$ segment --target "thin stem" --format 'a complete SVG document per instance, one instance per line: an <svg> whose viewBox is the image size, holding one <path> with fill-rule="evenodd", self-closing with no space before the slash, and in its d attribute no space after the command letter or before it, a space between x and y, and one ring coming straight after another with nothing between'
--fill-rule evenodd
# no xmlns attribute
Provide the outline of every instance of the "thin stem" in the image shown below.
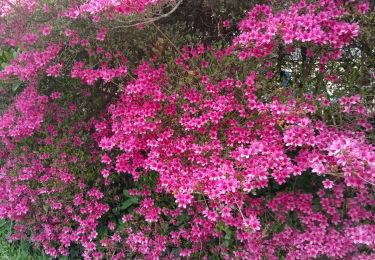
<svg viewBox="0 0 375 260"><path fill-rule="evenodd" d="M183 55L177 47L167 35L153 22L152 23L156 29L160 32L165 39L167 39L167 40L172 46L179 54L180 56L184 56Z"/></svg>
<svg viewBox="0 0 375 260"><path fill-rule="evenodd" d="M155 17L138 22L132 24L124 25L113 27L110 29L127 28L136 27L142 25L150 23L154 23L154 22L167 17L176 11L179 6L180 6L183 1L184 0L180 0L169 12L161 15L157 17Z"/></svg>

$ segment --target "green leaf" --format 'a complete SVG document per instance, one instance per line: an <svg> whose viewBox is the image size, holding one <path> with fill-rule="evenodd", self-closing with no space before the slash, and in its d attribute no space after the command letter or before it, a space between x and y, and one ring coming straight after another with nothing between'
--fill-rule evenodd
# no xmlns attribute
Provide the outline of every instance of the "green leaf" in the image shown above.
<svg viewBox="0 0 375 260"><path fill-rule="evenodd" d="M17 83L13 85L12 88L13 92L16 92L20 86L20 83Z"/></svg>
<svg viewBox="0 0 375 260"><path fill-rule="evenodd" d="M5 58L6 56L7 61L9 61L13 58L14 54L13 56L11 52L4 52Z"/></svg>
<svg viewBox="0 0 375 260"><path fill-rule="evenodd" d="M124 189L123 192L124 197L128 198L131 197L131 196L128 190Z"/></svg>
<svg viewBox="0 0 375 260"><path fill-rule="evenodd" d="M122 203L120 207L119 208L119 209L124 210L125 210L134 204L138 204L139 200L137 197L132 197Z"/></svg>

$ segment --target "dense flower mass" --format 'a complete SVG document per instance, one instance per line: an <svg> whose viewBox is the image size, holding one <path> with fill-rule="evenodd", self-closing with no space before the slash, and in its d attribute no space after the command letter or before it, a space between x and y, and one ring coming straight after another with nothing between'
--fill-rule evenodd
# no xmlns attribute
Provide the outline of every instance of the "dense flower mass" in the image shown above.
<svg viewBox="0 0 375 260"><path fill-rule="evenodd" d="M317 174L343 174L348 185L362 187L368 182L374 182L375 173L374 154L371 146L361 137L354 133L338 131L328 127L319 121L314 122L305 115L315 108L310 104L298 104L293 100L283 103L276 99L269 103L260 102L254 93L256 86L237 82L242 87L235 87L233 78L227 78L215 84L210 81L207 75L203 75L204 82L198 87L183 86L179 89L168 91L168 95L162 92L168 85L164 67L153 69L148 64L144 64L137 69L138 79L127 85L118 103L110 107L112 134L101 139L100 146L107 151L117 146L123 153L116 157L116 172L131 173L136 181L142 173L141 168L146 172L157 171L160 175L160 185L168 191L177 194L199 192L213 200L218 199L223 200L230 193L234 193L242 190L247 192L268 186L268 178L274 178L277 183L282 184L290 177L299 175L310 169ZM285 123L282 129L276 127L281 120ZM235 95L246 98L239 100ZM293 158L287 155L294 152Z"/></svg>
<svg viewBox="0 0 375 260"><path fill-rule="evenodd" d="M187 238L196 243L189 251L188 255L197 251L202 239L210 240L221 235L215 231L219 222L238 230L239 241L245 246L237 252L242 258L272 256L278 247L287 248L291 258L317 257L323 255L334 257L346 257L356 251L357 245L348 235L349 231L336 229L346 221L348 230L356 230L374 228L350 219L344 220L339 213L341 202L343 198L344 185L340 183L334 186L332 180L320 178L325 188L333 188L334 192L342 192L336 197L331 197L329 190L320 190L322 212L317 213L312 210L312 194L280 193L262 209L263 199L253 201L244 194L257 192L269 187L273 181L279 185L287 183L289 179L308 174L320 176L341 176L347 186L366 190L367 184L375 182L375 153L373 148L359 132L342 131L326 126L323 122L311 119L307 114L315 112L314 101L297 102L290 96L283 102L276 98L269 102L262 102L255 94L257 87L257 75L252 71L244 82L228 77L214 83L207 74L197 76L201 80L190 86L182 85L178 88L168 82L167 67L152 68L147 62L137 68L137 79L128 84L118 102L109 108L111 119L109 126L99 122L96 129L104 135L99 144L102 149L109 151L119 148L120 153L109 166L109 171L128 173L136 180L153 171L158 172L158 186L165 192L173 194L179 209L195 208L195 212L187 213L198 221L205 221L205 229L196 241L190 234ZM297 231L292 226L269 240L259 236L262 229L261 217L267 209L277 216L279 221L285 221L285 215L290 211L296 212L303 222L304 228ZM160 219L160 209L151 209L145 216L141 206L139 214L144 215L145 220L151 222L149 214ZM341 245L330 247L330 241L336 241ZM365 209L364 214L370 216L374 215ZM262 227L274 224L265 221ZM324 240L315 241L312 237L319 237ZM331 220L336 226L327 226ZM368 239L373 240L373 236L367 233ZM368 203L373 204L373 200L369 198ZM327 191L329 198L324 198ZM250 247L255 242L257 247ZM208 201L202 202L202 197Z"/></svg>
<svg viewBox="0 0 375 260"><path fill-rule="evenodd" d="M1 92L13 97L0 116L0 218L14 221L15 225L10 240L28 240L52 257L80 255L83 259L308 259L319 258L342 259L375 259L375 204L374 195L375 173L375 150L371 137L374 113L363 95L343 91L333 98L324 82L346 84L344 80L331 68L347 52L346 48L361 35L360 25L348 15L364 16L371 8L367 1L301 1L279 5L255 5L239 23L233 41L216 44L186 44L180 50L154 22L168 15L155 16L154 6L174 11L182 1L140 0L68 1L63 5L37 1L8 1L0 3L0 43L15 53L1 65L0 77L3 85L12 87ZM173 47L172 51L162 47L165 41L158 38L150 56L133 61L128 57L137 57L137 52L123 51L117 41L117 29L129 26L143 27L140 18L154 26ZM217 27L230 31L232 22L224 18ZM300 65L301 69L290 78L283 67L294 69ZM127 18L132 22L125 25L120 23Z"/></svg>
<svg viewBox="0 0 375 260"><path fill-rule="evenodd" d="M120 14L124 14L137 13L144 12L147 7L158 3L164 0L87 0L80 4L74 3L66 9L63 13L64 16L75 19L82 15L88 13L92 15L98 15L104 12L113 10ZM20 8L31 13L36 11L38 5L42 5L44 1L30 0L32 1L18 0L6 0L1 3L0 8L0 14L3 16L9 15L13 11L18 11L14 9L15 4L19 9ZM47 13L51 11L47 4L43 5L43 10Z"/></svg>
<svg viewBox="0 0 375 260"><path fill-rule="evenodd" d="M1 166L0 189L0 217L17 221L16 232L9 238L14 239L23 239L31 230L32 234L30 238L36 245L42 245L46 253L54 257L61 254L66 255L71 245L79 241L88 253L95 249L93 241L97 236L95 230L98 225L98 219L109 210L108 206L100 202L103 195L97 188L88 186L86 178L90 176L79 175L75 167L80 167L83 171L90 171L90 164L97 162L95 150L91 151L91 155L82 156L67 153L72 149L81 150L94 147L88 142L84 143L81 139L79 132L82 129L89 130L91 125L81 121L71 126L67 122L75 119L76 106L72 104L67 110L52 101L56 95L51 95L50 101L47 96L38 97L34 87L28 87L20 94L15 103L15 108L20 113L20 117L13 119L13 125L9 126L2 136L5 146L1 157L7 161ZM36 144L27 144L27 138L36 132L40 133ZM63 124L64 121L70 136L64 134L56 123ZM51 121L41 127L45 117L53 117L55 121ZM12 106L9 111L3 116L2 121L9 120L3 117L15 113ZM50 109L46 110L47 105Z"/></svg>
<svg viewBox="0 0 375 260"><path fill-rule="evenodd" d="M39 130L42 124L47 103L49 97L38 95L34 85L30 85L18 96L13 105L10 106L7 112L2 115L0 121L0 136L5 140L10 137L17 139L32 135L34 132Z"/></svg>
<svg viewBox="0 0 375 260"><path fill-rule="evenodd" d="M345 14L344 3L338 1L323 0L310 3L304 0L292 5L288 10L283 10L277 13L273 12L271 7L266 5L258 5L248 13L248 17L240 22L239 27L242 32L235 40L235 45L240 45L246 48L239 53L241 59L252 57L262 57L270 54L275 46L275 39L279 34L286 45L294 42L311 43L322 45L330 45L334 49L338 50L349 43L354 37L358 36L359 28L358 24L345 22L340 20Z"/></svg>

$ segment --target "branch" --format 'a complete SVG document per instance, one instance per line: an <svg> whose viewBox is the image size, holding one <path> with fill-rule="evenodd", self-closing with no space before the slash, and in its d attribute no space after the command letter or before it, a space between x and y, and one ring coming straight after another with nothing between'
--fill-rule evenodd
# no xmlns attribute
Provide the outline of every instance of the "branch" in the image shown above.
<svg viewBox="0 0 375 260"><path fill-rule="evenodd" d="M135 27L141 25L147 24L150 23L154 23L154 22L167 17L176 11L179 6L180 6L183 1L184 0L180 0L169 12L153 18L147 19L143 21L132 24L119 26L113 27L110 29L126 28Z"/></svg>

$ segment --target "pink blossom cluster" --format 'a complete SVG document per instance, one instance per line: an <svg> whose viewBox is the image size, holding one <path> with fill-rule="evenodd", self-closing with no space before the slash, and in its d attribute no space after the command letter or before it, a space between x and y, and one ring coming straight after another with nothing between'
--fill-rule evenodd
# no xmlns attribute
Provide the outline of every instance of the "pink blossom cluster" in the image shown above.
<svg viewBox="0 0 375 260"><path fill-rule="evenodd" d="M61 71L63 67L64 66L60 63L57 63L59 64L52 65L47 68L46 73L47 71L47 76L52 76L57 77L61 75Z"/></svg>
<svg viewBox="0 0 375 260"><path fill-rule="evenodd" d="M18 139L32 135L34 132L39 130L43 122L44 116L47 109L46 104L47 106L48 97L44 96L38 94L34 85L29 85L20 94L12 105L8 109L4 114L0 116L0 136L4 141L8 138L13 138Z"/></svg>
<svg viewBox="0 0 375 260"><path fill-rule="evenodd" d="M85 64L82 62L76 62L73 66L72 70L71 71L71 77L74 78L79 78L84 84L93 85L94 82L100 79L104 79L104 82L108 82L115 78L124 77L127 71L126 67L124 66L120 66L117 68L109 68L106 66L104 66L98 69L93 69L85 68Z"/></svg>
<svg viewBox="0 0 375 260"><path fill-rule="evenodd" d="M355 23L350 23L342 20L347 13L344 7L344 1L319 0L314 2L300 1L296 4L292 4L289 9L274 13L271 7L267 5L258 5L250 11L245 19L240 22L239 26L241 33L234 41L234 46L241 46L242 49L238 55L242 59L253 57L264 57L269 55L274 49L278 36L281 36L283 42L287 45L297 42L306 43L312 43L320 45L328 45L335 49L339 49L348 44L354 38L359 35L359 25Z"/></svg>
<svg viewBox="0 0 375 260"><path fill-rule="evenodd" d="M50 44L45 50L41 51L36 50L24 52L14 59L12 61L9 65L0 72L0 79L7 79L13 76L25 81L30 81L34 80L37 75L37 73L46 68L57 56L61 49L61 45L57 44Z"/></svg>
<svg viewBox="0 0 375 260"><path fill-rule="evenodd" d="M275 98L271 103L265 103L259 100L254 93L255 85L248 86L243 82L235 88L233 78L226 78L216 84L211 82L208 75L203 75L199 90L194 86L182 86L174 91L169 89L168 96L162 89L168 89L168 82L164 66L154 69L147 64L143 64L137 70L138 78L126 86L119 102L110 107L112 134L101 139L100 146L105 150L110 151L117 147L122 153L116 157L115 171L129 173L137 180L142 173L141 168L146 172L152 170L160 173L159 184L169 192L176 194L176 199L181 207L191 204L191 193L201 193L213 200L218 199L223 200L227 195L241 191L250 192L267 186L271 177L280 185L292 176L297 176L310 169L318 175L333 174L344 175L349 186L362 186L375 181L375 154L371 145L366 143L365 138L355 133L341 132L326 126L321 122L314 122L303 114L315 109L308 104L300 106L293 99L284 104ZM245 99L237 100L233 91L242 91ZM276 127L280 120L284 121L285 125L282 131ZM289 157L288 152L298 151L294 159ZM228 115L238 115L233 118Z"/></svg>

